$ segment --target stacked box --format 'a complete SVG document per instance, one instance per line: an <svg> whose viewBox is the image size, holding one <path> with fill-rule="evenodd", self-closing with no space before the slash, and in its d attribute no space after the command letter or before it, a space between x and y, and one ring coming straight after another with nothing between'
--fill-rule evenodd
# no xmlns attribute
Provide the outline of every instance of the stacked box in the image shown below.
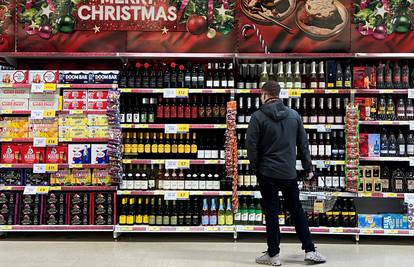
<svg viewBox="0 0 414 267"><path fill-rule="evenodd" d="M33 173L33 170L31 169L25 169L24 171L25 185L40 186L44 186L49 185L49 174L45 173Z"/></svg>
<svg viewBox="0 0 414 267"><path fill-rule="evenodd" d="M71 170L69 169L59 169L57 172L51 173L50 178L50 185L54 186L58 186L71 185Z"/></svg>
<svg viewBox="0 0 414 267"><path fill-rule="evenodd" d="M68 158L69 164L90 164L91 162L91 145L89 144L69 144L68 147Z"/></svg>
<svg viewBox="0 0 414 267"><path fill-rule="evenodd" d="M65 204L66 194L64 193L50 193L50 194L46 196L45 205L45 215L44 224L49 225L62 225L66 224L65 217Z"/></svg>
<svg viewBox="0 0 414 267"><path fill-rule="evenodd" d="M59 72L56 70L30 70L28 76L29 74L29 83L57 83L59 78Z"/></svg>
<svg viewBox="0 0 414 267"><path fill-rule="evenodd" d="M10 185L14 185L19 186L23 184L23 170L17 169L5 169L0 172L0 185L5 186Z"/></svg>
<svg viewBox="0 0 414 267"><path fill-rule="evenodd" d="M9 117L9 116L0 119L0 138L28 138L29 136L29 121L27 117Z"/></svg>
<svg viewBox="0 0 414 267"><path fill-rule="evenodd" d="M17 194L12 192L0 192L0 225L11 225L16 224L15 220L15 216L16 202Z"/></svg>
<svg viewBox="0 0 414 267"><path fill-rule="evenodd" d="M93 217L95 226L96 225L112 225L113 223L113 205L114 205L112 193L94 193L94 211Z"/></svg>
<svg viewBox="0 0 414 267"><path fill-rule="evenodd" d="M89 194L87 193L72 193L70 194L69 203L69 224L72 225L88 225L89 223Z"/></svg>
<svg viewBox="0 0 414 267"><path fill-rule="evenodd" d="M408 229L408 216L401 214L383 214L383 228L386 229Z"/></svg>
<svg viewBox="0 0 414 267"><path fill-rule="evenodd" d="M37 195L22 195L20 205L20 224L23 225L38 225L42 222L40 222L41 214L41 196Z"/></svg>
<svg viewBox="0 0 414 267"><path fill-rule="evenodd" d="M358 224L359 228L377 229L381 229L382 228L383 220L383 215L377 215L368 214L370 215L364 214L358 214Z"/></svg>
<svg viewBox="0 0 414 267"><path fill-rule="evenodd" d="M109 162L108 151L107 144L92 144L91 151L92 149L91 156L91 163L94 164L105 164Z"/></svg>
<svg viewBox="0 0 414 267"><path fill-rule="evenodd" d="M68 148L67 144L59 144L58 146L48 147L46 148L45 163L52 163L56 164L63 163L67 163L68 152Z"/></svg>

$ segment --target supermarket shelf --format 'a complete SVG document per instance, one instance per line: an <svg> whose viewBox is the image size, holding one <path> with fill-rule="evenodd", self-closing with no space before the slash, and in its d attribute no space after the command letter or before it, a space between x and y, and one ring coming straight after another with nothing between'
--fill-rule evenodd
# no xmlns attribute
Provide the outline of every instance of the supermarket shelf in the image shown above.
<svg viewBox="0 0 414 267"><path fill-rule="evenodd" d="M135 129L164 129L166 124L121 124L121 128L130 129L130 128ZM226 129L227 125L225 124L185 124L189 126L189 129ZM174 124L178 126L177 127L181 125L186 125L184 124Z"/></svg>
<svg viewBox="0 0 414 267"><path fill-rule="evenodd" d="M408 89L355 89L354 93L355 92L357 94L406 94L408 93Z"/></svg>
<svg viewBox="0 0 414 267"><path fill-rule="evenodd" d="M145 88L141 89L135 88L120 88L119 90L123 93L162 93L167 89L171 90L176 88L158 88L154 89L150 88ZM180 89L184 89L188 90L189 93L231 93L233 89L196 89L182 88L178 88Z"/></svg>
<svg viewBox="0 0 414 267"><path fill-rule="evenodd" d="M107 138L59 138L59 142L72 143L84 142L93 143L106 143L111 139Z"/></svg>
<svg viewBox="0 0 414 267"><path fill-rule="evenodd" d="M232 195L232 191L198 191L178 190L179 191L171 190L117 190L117 195L136 195L141 196L164 195L168 192L178 192L182 193L183 192L188 193L189 196L230 196Z"/></svg>
<svg viewBox="0 0 414 267"><path fill-rule="evenodd" d="M121 161L125 164L165 164L166 159L160 159L159 160L153 159L124 159ZM210 160L190 159L189 158L189 163L192 164L196 165L207 164L225 164L225 160L212 159ZM188 160L186 159L167 159L168 160Z"/></svg>
<svg viewBox="0 0 414 267"><path fill-rule="evenodd" d="M114 226L112 225L55 225L0 225L0 232L113 232Z"/></svg>
<svg viewBox="0 0 414 267"><path fill-rule="evenodd" d="M330 234L349 235L353 235L358 234L360 230L357 228L343 228L337 227L339 228L321 227L310 227L310 232L313 234ZM266 231L266 226L261 226L245 225L239 226L236 226L236 232L260 233L265 233ZM281 226L280 228L280 232L283 233L296 233L295 227L287 226Z"/></svg>
<svg viewBox="0 0 414 267"><path fill-rule="evenodd" d="M404 125L409 126L411 121L359 121L359 124L362 125L400 125L400 126Z"/></svg>
<svg viewBox="0 0 414 267"><path fill-rule="evenodd" d="M302 89L301 92L301 94L350 94L353 89ZM236 93L239 94L247 93L252 94L260 94L261 90L262 89L236 89Z"/></svg>
<svg viewBox="0 0 414 267"><path fill-rule="evenodd" d="M359 192L358 195L358 197L367 198L395 198L404 199L405 195L405 193L384 193L366 192Z"/></svg>
<svg viewBox="0 0 414 267"><path fill-rule="evenodd" d="M115 186L40 186L43 187L48 187L50 192L51 191L114 191L118 188ZM26 186L0 186L0 191L24 191L25 187Z"/></svg>
<svg viewBox="0 0 414 267"><path fill-rule="evenodd" d="M341 124L305 124L304 127L306 129L310 129L317 130L323 132L331 130L341 130L345 129L345 125ZM240 124L236 125L237 130L238 129L247 129L249 124Z"/></svg>
<svg viewBox="0 0 414 267"><path fill-rule="evenodd" d="M327 166L334 165L345 165L345 161L339 160L312 160L312 164L315 165L323 165ZM241 164L249 164L249 160L245 159L246 160L238 160L238 163ZM301 161L299 160L296 161L296 166L301 166Z"/></svg>
<svg viewBox="0 0 414 267"><path fill-rule="evenodd" d="M344 192L323 192L304 191L300 191L301 194L304 195L312 196L325 197L331 196L334 197L357 197L357 195L356 193ZM252 196L256 198L261 198L261 196L260 191L238 191L238 195L241 196ZM282 196L282 195L281 191L279 195Z"/></svg>
<svg viewBox="0 0 414 267"><path fill-rule="evenodd" d="M241 59L276 59L296 59L309 58L316 59L321 58L319 59L336 58L350 58L354 57L354 53L237 53L236 52L235 57Z"/></svg>
<svg viewBox="0 0 414 267"><path fill-rule="evenodd" d="M99 115L103 115L107 114L107 111L105 110L71 110L63 110L61 111L56 111L57 114L73 114L73 115L78 114L82 114Z"/></svg>
<svg viewBox="0 0 414 267"><path fill-rule="evenodd" d="M0 138L0 142L13 142L24 143L33 142L33 138Z"/></svg>
<svg viewBox="0 0 414 267"><path fill-rule="evenodd" d="M410 161L410 157L360 157L360 161L393 161L404 162L408 162Z"/></svg>
<svg viewBox="0 0 414 267"><path fill-rule="evenodd" d="M67 88L76 89L105 89L118 88L118 85L116 84L57 84L57 88L60 89L69 89Z"/></svg>
<svg viewBox="0 0 414 267"><path fill-rule="evenodd" d="M12 83L14 84L8 83L0 83L0 88L31 88L31 84L16 84Z"/></svg>
<svg viewBox="0 0 414 267"><path fill-rule="evenodd" d="M0 114L3 115L30 115L31 113L31 111L27 110L0 110Z"/></svg>
<svg viewBox="0 0 414 267"><path fill-rule="evenodd" d="M149 233L153 232L158 233L212 233L234 233L236 227L232 226L149 226L145 225L141 226L126 226L116 225L114 231L117 233Z"/></svg>
<svg viewBox="0 0 414 267"><path fill-rule="evenodd" d="M359 235L374 236L414 236L414 230L410 230L406 229L404 230L400 230L394 229L396 230L382 229L360 229L359 234Z"/></svg>
<svg viewBox="0 0 414 267"><path fill-rule="evenodd" d="M97 168L99 169L106 168L110 165L106 164L56 164L57 165L59 169L68 168ZM9 168L18 169L28 169L33 168L33 164L26 164L17 163L13 164L0 164L0 169L11 169ZM41 163L39 164L43 164L45 163ZM55 165L54 164L50 164L53 165Z"/></svg>

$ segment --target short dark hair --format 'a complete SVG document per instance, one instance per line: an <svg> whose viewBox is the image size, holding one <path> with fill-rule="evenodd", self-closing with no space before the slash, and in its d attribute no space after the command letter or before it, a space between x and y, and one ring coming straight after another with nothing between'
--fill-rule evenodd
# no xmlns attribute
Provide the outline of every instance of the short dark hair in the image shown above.
<svg viewBox="0 0 414 267"><path fill-rule="evenodd" d="M267 82L261 87L262 91L266 93L268 95L272 97L279 97L280 91L281 89L279 85L276 81L271 80Z"/></svg>

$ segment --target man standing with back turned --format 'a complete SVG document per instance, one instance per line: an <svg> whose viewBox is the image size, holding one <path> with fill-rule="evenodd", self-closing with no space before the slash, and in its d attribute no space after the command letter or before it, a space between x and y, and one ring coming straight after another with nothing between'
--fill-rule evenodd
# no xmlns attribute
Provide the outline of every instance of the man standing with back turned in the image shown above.
<svg viewBox="0 0 414 267"><path fill-rule="evenodd" d="M306 254L305 261L316 263L326 262L326 258L317 251L312 241L307 221L299 197L299 190L297 182L296 163L296 145L300 152L302 165L307 175L307 179L313 179L312 165L306 133L299 114L295 111L285 106L279 98L280 88L276 82L270 80L261 88L261 100L263 104L258 111L252 114L251 120L247 132L247 142L248 156L252 169L256 172L262 197L262 203L265 212L268 250L263 255L256 258L256 263L277 266L281 265L279 256L280 234L278 218L279 210L279 191L282 191L283 197L295 223L295 228Z"/></svg>

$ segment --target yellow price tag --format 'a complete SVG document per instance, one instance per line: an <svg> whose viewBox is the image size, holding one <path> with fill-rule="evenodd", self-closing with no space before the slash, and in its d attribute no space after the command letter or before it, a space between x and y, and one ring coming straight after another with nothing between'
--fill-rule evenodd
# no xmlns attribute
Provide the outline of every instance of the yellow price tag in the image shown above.
<svg viewBox="0 0 414 267"><path fill-rule="evenodd" d="M131 191L117 191L121 194L119 195L131 195L132 194Z"/></svg>
<svg viewBox="0 0 414 267"><path fill-rule="evenodd" d="M0 168L12 168L13 165L11 164L0 164Z"/></svg>
<svg viewBox="0 0 414 267"><path fill-rule="evenodd" d="M290 89L289 92L289 97L301 97L301 90L299 89Z"/></svg>
<svg viewBox="0 0 414 267"><path fill-rule="evenodd" d="M178 124L177 127L177 132L180 133L188 133L189 131L189 124Z"/></svg>
<svg viewBox="0 0 414 267"><path fill-rule="evenodd" d="M386 125L392 125L393 123L393 121L382 121L381 124Z"/></svg>
<svg viewBox="0 0 414 267"><path fill-rule="evenodd" d="M190 161L188 160L178 160L177 165L178 168L189 168L190 166Z"/></svg>
<svg viewBox="0 0 414 267"><path fill-rule="evenodd" d="M123 88L125 89L120 89L121 92L126 93L131 93L132 91L132 89L128 88Z"/></svg>
<svg viewBox="0 0 414 267"><path fill-rule="evenodd" d="M380 93L393 93L393 90L391 89L387 89L383 90L380 90Z"/></svg>
<svg viewBox="0 0 414 267"><path fill-rule="evenodd" d="M43 113L43 117L46 118L52 118L56 117L56 111L54 110L44 110Z"/></svg>
<svg viewBox="0 0 414 267"><path fill-rule="evenodd" d="M189 191L177 191L176 194L176 198L180 200L185 199L189 199L190 193Z"/></svg>
<svg viewBox="0 0 414 267"><path fill-rule="evenodd" d="M147 230L152 231L160 231L160 227L155 227L151 226L147 228L149 229Z"/></svg>
<svg viewBox="0 0 414 267"><path fill-rule="evenodd" d="M48 194L50 188L47 186L37 186L36 189L36 194Z"/></svg>
<svg viewBox="0 0 414 267"><path fill-rule="evenodd" d="M210 226L205 228L207 229L205 230L210 231L218 231L219 228L217 227L212 227Z"/></svg>
<svg viewBox="0 0 414 267"><path fill-rule="evenodd" d="M394 198L398 197L397 196L397 194L395 193L387 193L389 194L384 194L385 197Z"/></svg>
<svg viewBox="0 0 414 267"><path fill-rule="evenodd" d="M190 231L190 227L177 227L176 230L182 232L186 232Z"/></svg>
<svg viewBox="0 0 414 267"><path fill-rule="evenodd" d="M144 129L145 127L145 129L150 127L149 126L148 124L139 124L135 126L135 128L137 128ZM134 127L130 127L133 128L134 128Z"/></svg>
<svg viewBox="0 0 414 267"><path fill-rule="evenodd" d="M62 189L62 187L60 186L51 186L50 189L50 191L61 191Z"/></svg>
<svg viewBox="0 0 414 267"><path fill-rule="evenodd" d="M188 97L189 91L188 89L183 88L179 88L177 89L176 90L176 97Z"/></svg>
<svg viewBox="0 0 414 267"><path fill-rule="evenodd" d="M71 163L70 168L83 168L83 164L72 164Z"/></svg>
<svg viewBox="0 0 414 267"><path fill-rule="evenodd" d="M325 124L325 129L331 129L332 127L332 125L330 124Z"/></svg>
<svg viewBox="0 0 414 267"><path fill-rule="evenodd" d="M61 88L69 88L72 86L69 84L60 84L56 87Z"/></svg>
<svg viewBox="0 0 414 267"><path fill-rule="evenodd" d="M254 227L252 226L245 226L244 229L246 231L253 231L254 229Z"/></svg>
<svg viewBox="0 0 414 267"><path fill-rule="evenodd" d="M3 83L3 85L2 83L0 87L5 88L9 88L13 87L13 84L11 83Z"/></svg>
<svg viewBox="0 0 414 267"><path fill-rule="evenodd" d="M151 160L151 164L164 164L165 162L165 160Z"/></svg>
<svg viewBox="0 0 414 267"><path fill-rule="evenodd" d="M241 89L236 92L241 93L249 93L252 91L248 89Z"/></svg>
<svg viewBox="0 0 414 267"><path fill-rule="evenodd" d="M374 234L374 230L372 229L365 229L361 231L363 232L361 233L368 234Z"/></svg>
<svg viewBox="0 0 414 267"><path fill-rule="evenodd" d="M9 142L13 141L13 138L1 138L0 140L3 142Z"/></svg>
<svg viewBox="0 0 414 267"><path fill-rule="evenodd" d="M46 172L57 172L58 170L58 164L46 164L45 168Z"/></svg>
<svg viewBox="0 0 414 267"><path fill-rule="evenodd" d="M49 146L53 146L58 145L58 139L56 138L46 138L46 145Z"/></svg>
<svg viewBox="0 0 414 267"><path fill-rule="evenodd" d="M329 90L325 90L325 94L326 93L338 94L339 92L339 90L335 89L336 90L330 89Z"/></svg>
<svg viewBox="0 0 414 267"><path fill-rule="evenodd" d="M131 164L132 162L132 160L128 159L124 159L123 162L125 164Z"/></svg>
<svg viewBox="0 0 414 267"><path fill-rule="evenodd" d="M218 160L207 160L206 159L205 164L217 164L218 162Z"/></svg>
<svg viewBox="0 0 414 267"><path fill-rule="evenodd" d="M313 94L314 92L314 90L312 89L304 89L306 90L301 90L301 93L308 94Z"/></svg>
<svg viewBox="0 0 414 267"><path fill-rule="evenodd" d="M213 92L218 93L225 93L225 89L214 89Z"/></svg>
<svg viewBox="0 0 414 267"><path fill-rule="evenodd" d="M336 233L343 233L343 229L339 228L335 228L331 230L333 231L331 232Z"/></svg>
<svg viewBox="0 0 414 267"><path fill-rule="evenodd" d="M1 113L4 114L12 114L13 112L13 110L9 109L8 109L1 110Z"/></svg>
<svg viewBox="0 0 414 267"><path fill-rule="evenodd" d="M229 232L234 231L234 228L230 226L225 226L224 228L223 226L223 231Z"/></svg>
<svg viewBox="0 0 414 267"><path fill-rule="evenodd" d="M44 91L56 91L57 85L53 83L45 83L44 86Z"/></svg>
<svg viewBox="0 0 414 267"><path fill-rule="evenodd" d="M122 227L122 231L133 231L133 227Z"/></svg>
<svg viewBox="0 0 414 267"><path fill-rule="evenodd" d="M12 226L6 225L2 225L4 226L0 226L0 230L12 230Z"/></svg>
<svg viewBox="0 0 414 267"><path fill-rule="evenodd" d="M12 190L12 186L0 186L0 190L5 191L7 191Z"/></svg>
<svg viewBox="0 0 414 267"><path fill-rule="evenodd" d="M391 230L385 230L385 233L390 234L398 234L398 230L393 230L395 229Z"/></svg>
<svg viewBox="0 0 414 267"><path fill-rule="evenodd" d="M372 195L372 193L366 192L362 192L361 195L361 197L371 197Z"/></svg>
<svg viewBox="0 0 414 267"><path fill-rule="evenodd" d="M82 110L70 110L70 112L68 113L75 115L83 114L85 112Z"/></svg>

